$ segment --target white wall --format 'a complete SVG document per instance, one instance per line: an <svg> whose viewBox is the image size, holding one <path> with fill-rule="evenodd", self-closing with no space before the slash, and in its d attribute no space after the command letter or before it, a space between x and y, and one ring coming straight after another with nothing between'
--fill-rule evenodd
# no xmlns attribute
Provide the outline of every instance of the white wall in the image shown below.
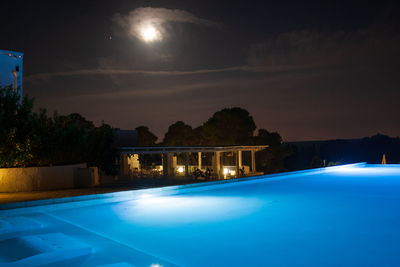
<svg viewBox="0 0 400 267"><path fill-rule="evenodd" d="M18 66L19 70L17 77L17 85L22 91L23 59L23 54L21 53L10 51L0 50L0 87L8 86L10 85L14 86L14 77L12 73L12 71L16 69L16 66ZM22 92L23 91L18 92L21 94Z"/></svg>
<svg viewBox="0 0 400 267"><path fill-rule="evenodd" d="M72 188L74 188L74 170L78 168L86 168L86 164L82 164L70 165L64 166L42 167L14 168L0 168L0 192L11 192L34 191Z"/></svg>

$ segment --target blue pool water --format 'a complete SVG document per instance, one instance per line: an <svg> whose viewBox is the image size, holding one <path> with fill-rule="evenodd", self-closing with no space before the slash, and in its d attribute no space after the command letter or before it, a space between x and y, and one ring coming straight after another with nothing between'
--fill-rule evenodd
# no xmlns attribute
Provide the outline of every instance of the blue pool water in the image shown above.
<svg viewBox="0 0 400 267"><path fill-rule="evenodd" d="M176 194L153 195L144 191L137 199L91 205L76 204L57 208L45 207L4 211L0 214L0 218L23 216L44 224L33 233L59 232L77 239L92 248L92 254L80 263L85 266L122 263L138 266L325 266L400 266L400 165L353 165L284 175L240 182L201 187L191 190L182 189ZM2 240L4 247L7 241Z"/></svg>

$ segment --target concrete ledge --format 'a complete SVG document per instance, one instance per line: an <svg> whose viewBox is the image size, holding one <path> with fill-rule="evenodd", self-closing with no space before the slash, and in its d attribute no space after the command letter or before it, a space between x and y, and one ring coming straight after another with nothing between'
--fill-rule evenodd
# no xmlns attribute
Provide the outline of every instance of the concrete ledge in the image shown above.
<svg viewBox="0 0 400 267"><path fill-rule="evenodd" d="M0 168L0 192L23 192L38 191L72 188L74 187L74 170L78 168L86 168L86 163L70 165L61 166L43 167L12 168Z"/></svg>
<svg viewBox="0 0 400 267"><path fill-rule="evenodd" d="M245 183L256 183L265 180L271 179L271 181L276 181L284 179L290 179L293 175L304 174L317 174L341 168L344 166L365 167L367 163L355 163L357 164L352 164L337 166L289 172L249 177L231 179L183 185L162 187L156 188L134 190L119 192L101 194L85 195L72 197L48 199L10 203L0 205L0 215L6 213L7 215L28 212L46 211L67 208L88 206L107 203L119 202L143 198L182 194L200 191L204 191L221 187L238 185Z"/></svg>

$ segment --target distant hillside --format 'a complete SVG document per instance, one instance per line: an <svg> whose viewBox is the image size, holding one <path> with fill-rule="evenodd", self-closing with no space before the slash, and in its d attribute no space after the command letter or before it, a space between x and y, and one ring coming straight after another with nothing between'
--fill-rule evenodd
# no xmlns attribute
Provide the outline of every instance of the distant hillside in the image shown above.
<svg viewBox="0 0 400 267"><path fill-rule="evenodd" d="M284 146L292 148L293 153L286 161L286 167L290 170L294 170L312 168L330 165L352 163L358 162L381 163L383 154L385 154L388 164L400 164L400 137L392 138L378 133L377 135L360 139L343 139L322 141L284 142Z"/></svg>

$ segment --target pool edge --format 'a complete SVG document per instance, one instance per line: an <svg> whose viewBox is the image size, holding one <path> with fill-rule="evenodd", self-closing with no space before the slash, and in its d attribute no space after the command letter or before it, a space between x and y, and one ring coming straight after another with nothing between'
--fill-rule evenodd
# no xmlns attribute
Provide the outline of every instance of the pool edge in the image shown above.
<svg viewBox="0 0 400 267"><path fill-rule="evenodd" d="M151 197L171 195L182 194L189 192L198 191L202 191L224 185L275 178L279 178L289 176L306 173L315 174L332 170L346 166L351 166L364 167L367 165L364 161L360 163L356 163L337 166L319 168L288 172L247 177L213 181L190 184L141 189L99 194L85 195L69 197L34 200L0 204L0 216L2 213L17 212L25 212L34 211L40 208L50 208L54 209L96 205L104 203L122 202L123 201L133 200L145 197Z"/></svg>

